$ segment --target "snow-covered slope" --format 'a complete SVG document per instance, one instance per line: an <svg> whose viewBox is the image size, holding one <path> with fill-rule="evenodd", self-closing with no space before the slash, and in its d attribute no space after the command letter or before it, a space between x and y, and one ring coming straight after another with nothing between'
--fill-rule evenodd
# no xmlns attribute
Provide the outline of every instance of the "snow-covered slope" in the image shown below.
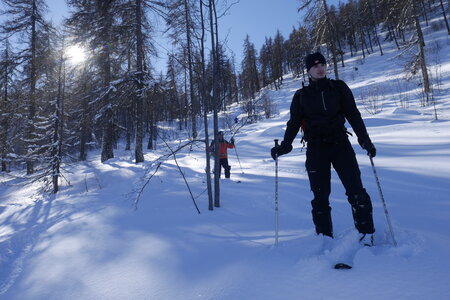
<svg viewBox="0 0 450 300"><path fill-rule="evenodd" d="M173 160L165 162L143 191L137 210L133 210L133 201L144 176L153 174L149 163L163 153L158 151L146 153L146 164L132 164L131 153L116 151L117 157L102 164L97 154L91 153L89 162L67 166L69 182L57 196L40 195L36 186L22 186L19 179L1 173L0 197L0 299L308 299L450 299L450 225L450 63L449 38L441 33L428 35L429 42L440 42L440 51L442 84L436 93L438 121L434 120L434 107L421 107L418 94L412 90L413 84L397 80L402 67L387 48L383 57L376 53L370 55L363 64L357 59L348 59L341 77L351 86L358 100L376 90L380 98L379 114L371 115L358 103L378 152L374 160L393 224L398 246L394 247L389 236L382 206L369 160L352 137L360 165L364 184L373 200L376 231L374 247L353 252L357 234L353 227L350 208L338 179L333 173L331 201L336 240L329 242L315 236L310 211L311 194L304 166L305 154L297 138L292 152L279 159L279 246L274 247L274 224L275 168L269 153L275 138L282 138L292 95L302 82L287 75L280 91L269 90L268 94L276 103L279 113L276 117L242 127L235 137L242 170L233 149L229 152L233 180L221 180L221 207L208 212L204 167L204 149L194 147L176 155L202 213L197 214L185 184ZM352 270L335 270L331 267L340 257L346 255L355 263ZM407 92L407 105L401 107L398 102L402 90ZM239 107L233 107L229 114L240 114Z"/></svg>

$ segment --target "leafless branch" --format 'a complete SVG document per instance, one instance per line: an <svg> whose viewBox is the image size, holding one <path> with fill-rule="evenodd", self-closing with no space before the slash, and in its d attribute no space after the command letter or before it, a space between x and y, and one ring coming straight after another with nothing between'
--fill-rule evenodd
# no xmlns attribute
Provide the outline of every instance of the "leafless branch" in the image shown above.
<svg viewBox="0 0 450 300"><path fill-rule="evenodd" d="M134 201L134 207L136 211L137 206L144 190L150 181L156 174L160 167L161 167L162 163L171 158L173 158L182 176L190 194L195 206L198 213L200 214L200 211L195 201L195 199L185 176L180 167L176 158L176 154L183 149L192 145L199 142L205 143L205 140L197 139L188 141L184 144L180 145L175 149L172 149L166 141L159 135L158 135L160 139L164 142L166 146L170 153L163 155L155 160L155 164L153 164L151 168L153 171L151 175L145 180L145 182L137 192L137 195ZM156 163L156 168L154 167Z"/></svg>
<svg viewBox="0 0 450 300"><path fill-rule="evenodd" d="M193 202L195 206L198 213L200 214L200 211L197 205L194 197L191 190L189 185L184 174L181 169L176 158L176 152L174 152L167 142L163 139L162 139L166 146L169 150L179 170L179 171L182 176L190 194Z"/></svg>
<svg viewBox="0 0 450 300"><path fill-rule="evenodd" d="M142 194L144 190L150 181L157 172L159 169L162 163L163 162L159 162L157 165L155 170L152 175L148 178L144 184L140 189L138 192L137 196L134 202L134 207L136 211L137 209L137 207Z"/></svg>

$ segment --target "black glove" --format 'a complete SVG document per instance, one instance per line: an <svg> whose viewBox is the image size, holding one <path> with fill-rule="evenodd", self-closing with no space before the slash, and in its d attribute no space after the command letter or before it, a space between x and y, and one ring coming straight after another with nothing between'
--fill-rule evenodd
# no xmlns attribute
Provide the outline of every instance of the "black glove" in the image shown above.
<svg viewBox="0 0 450 300"><path fill-rule="evenodd" d="M282 141L281 145L273 147L271 150L271 155L274 160L278 157L282 155L286 154L292 151L293 148L292 145L288 145L283 142Z"/></svg>
<svg viewBox="0 0 450 300"><path fill-rule="evenodd" d="M372 142L368 141L362 145L363 146L361 147L367 151L367 155L372 158L376 156L376 149Z"/></svg>
<svg viewBox="0 0 450 300"><path fill-rule="evenodd" d="M234 146L235 141L233 137L232 137L230 141L232 145L233 144Z"/></svg>

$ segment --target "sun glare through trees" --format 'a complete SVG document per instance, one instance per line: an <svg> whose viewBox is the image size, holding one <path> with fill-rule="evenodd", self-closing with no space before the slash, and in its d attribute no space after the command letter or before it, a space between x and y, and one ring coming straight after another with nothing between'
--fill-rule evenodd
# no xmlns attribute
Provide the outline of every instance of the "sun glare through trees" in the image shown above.
<svg viewBox="0 0 450 300"><path fill-rule="evenodd" d="M86 52L84 48L78 45L73 45L69 47L68 47L66 51L66 53L70 62L73 64L76 64L84 62L86 59Z"/></svg>

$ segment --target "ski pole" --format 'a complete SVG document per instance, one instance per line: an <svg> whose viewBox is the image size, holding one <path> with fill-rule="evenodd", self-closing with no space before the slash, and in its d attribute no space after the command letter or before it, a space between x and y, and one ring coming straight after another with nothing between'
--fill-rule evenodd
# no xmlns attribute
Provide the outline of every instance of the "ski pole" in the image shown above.
<svg viewBox="0 0 450 300"><path fill-rule="evenodd" d="M235 144L234 147L236 155L237 158L242 172L243 175L244 173L244 172L241 164L237 150L237 148Z"/></svg>
<svg viewBox="0 0 450 300"><path fill-rule="evenodd" d="M279 247L278 246L278 156L276 153L275 164L275 246ZM275 148L279 146L278 142L278 138L274 140L275 144Z"/></svg>
<svg viewBox="0 0 450 300"><path fill-rule="evenodd" d="M386 204L382 191L378 176L377 175L377 174L373 160L373 158L369 156L372 167L373 172L375 177L379 192L382 202L386 219L387 221L391 236L394 246L397 246L397 243L395 239L393 229L388 212Z"/></svg>

